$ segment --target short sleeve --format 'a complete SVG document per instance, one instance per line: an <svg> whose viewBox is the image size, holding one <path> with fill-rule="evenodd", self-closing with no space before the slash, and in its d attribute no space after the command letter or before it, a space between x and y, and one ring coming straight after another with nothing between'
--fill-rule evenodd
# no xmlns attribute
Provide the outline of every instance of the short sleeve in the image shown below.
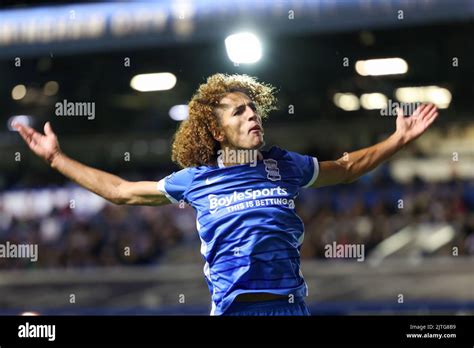
<svg viewBox="0 0 474 348"><path fill-rule="evenodd" d="M173 203L177 203L182 200L186 200L185 194L192 182L195 174L191 170L191 168L186 168L176 172L175 172L160 180L157 185L157 189L165 194L168 199Z"/></svg>
<svg viewBox="0 0 474 348"><path fill-rule="evenodd" d="M288 153L294 162L296 167L300 169L301 175L300 187L306 188L311 186L316 180L318 176L319 172L319 164L317 158L307 155L302 155L298 153L294 152L288 151Z"/></svg>

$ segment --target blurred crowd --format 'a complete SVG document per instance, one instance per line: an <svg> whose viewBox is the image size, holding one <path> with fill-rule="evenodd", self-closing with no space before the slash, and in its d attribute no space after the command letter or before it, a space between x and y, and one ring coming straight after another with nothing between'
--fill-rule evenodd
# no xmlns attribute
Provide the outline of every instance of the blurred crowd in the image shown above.
<svg viewBox="0 0 474 348"><path fill-rule="evenodd" d="M34 263L27 259L0 258L0 269L29 268L78 267L152 264L167 262L203 262L199 253L200 243L196 230L194 210L188 206L170 205L162 207L137 207L106 204L101 210L91 216L78 215L68 207L57 209L40 219L20 219L7 216L0 205L0 243L39 244L39 259ZM416 180L410 184L402 185L384 178L378 180L363 178L355 183L324 188L303 190L297 200L297 211L305 225L305 239L302 249L302 258L324 258L324 246L335 241L339 244L356 243L365 245L366 254L387 237L407 226L415 226L422 223L435 225L446 224L454 229L456 237L435 253L440 254L451 254L454 246L459 250L459 255L474 255L474 182L457 181L433 184Z"/></svg>
<svg viewBox="0 0 474 348"><path fill-rule="evenodd" d="M305 223L305 241L302 248L302 258L323 258L326 245L335 241L339 244L364 244L367 255L378 244L395 233L406 228L414 230L422 226L433 232L447 226L454 230L454 238L434 252L435 255L474 255L474 182L455 182L436 184L427 184L419 180L407 185L401 185L384 181L368 183L362 183L316 189L314 192L305 192L299 205L299 215Z"/></svg>

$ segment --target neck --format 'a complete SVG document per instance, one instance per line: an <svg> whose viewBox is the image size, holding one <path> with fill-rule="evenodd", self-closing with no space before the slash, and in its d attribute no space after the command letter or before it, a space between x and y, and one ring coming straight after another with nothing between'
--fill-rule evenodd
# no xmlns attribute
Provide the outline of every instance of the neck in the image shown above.
<svg viewBox="0 0 474 348"><path fill-rule="evenodd" d="M240 149L229 146L223 146L218 152L218 156L217 160L219 166L229 166L247 164L256 164L259 159L260 161L263 157L261 153L258 149Z"/></svg>

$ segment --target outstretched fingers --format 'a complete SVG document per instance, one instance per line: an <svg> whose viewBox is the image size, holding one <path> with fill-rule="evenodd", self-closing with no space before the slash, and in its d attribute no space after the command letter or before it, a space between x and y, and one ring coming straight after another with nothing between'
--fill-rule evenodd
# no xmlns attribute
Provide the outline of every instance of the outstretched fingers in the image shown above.
<svg viewBox="0 0 474 348"><path fill-rule="evenodd" d="M26 142L29 142L33 132L33 130L29 127L16 123L13 125L15 128Z"/></svg>
<svg viewBox="0 0 474 348"><path fill-rule="evenodd" d="M426 127L429 127L437 118L439 114L437 109L434 109L434 110L429 116L424 119L424 121L426 125Z"/></svg>
<svg viewBox="0 0 474 348"><path fill-rule="evenodd" d="M49 121L45 123L44 127L44 131L46 135L54 135L54 131L53 131L50 123Z"/></svg>
<svg viewBox="0 0 474 348"><path fill-rule="evenodd" d="M435 105L433 104L431 104L431 106L422 117L423 121L426 121L432 118L437 112L438 111Z"/></svg>
<svg viewBox="0 0 474 348"><path fill-rule="evenodd" d="M433 104L424 104L418 108L419 112L418 115L422 118L427 114L429 113L433 106Z"/></svg>
<svg viewBox="0 0 474 348"><path fill-rule="evenodd" d="M39 141L41 139L41 135L35 131L35 130L30 127L23 125L19 124L15 124L14 126L28 145L36 145Z"/></svg>

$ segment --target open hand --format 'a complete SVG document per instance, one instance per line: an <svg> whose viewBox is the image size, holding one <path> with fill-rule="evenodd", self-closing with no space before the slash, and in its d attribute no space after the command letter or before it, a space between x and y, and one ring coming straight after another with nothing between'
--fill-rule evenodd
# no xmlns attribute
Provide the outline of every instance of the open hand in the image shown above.
<svg viewBox="0 0 474 348"><path fill-rule="evenodd" d="M402 109L398 108L398 116L396 122L396 131L407 143L417 138L426 131L427 128L435 121L438 116L438 111L437 107L433 104L421 104L410 117L405 117Z"/></svg>
<svg viewBox="0 0 474 348"><path fill-rule="evenodd" d="M48 121L44 126L44 135L36 131L32 128L28 126L17 123L14 123L13 126L19 133L25 141L31 150L37 155L42 158L49 163L51 163L57 155L61 153L61 152L57 138L51 127L50 123Z"/></svg>

